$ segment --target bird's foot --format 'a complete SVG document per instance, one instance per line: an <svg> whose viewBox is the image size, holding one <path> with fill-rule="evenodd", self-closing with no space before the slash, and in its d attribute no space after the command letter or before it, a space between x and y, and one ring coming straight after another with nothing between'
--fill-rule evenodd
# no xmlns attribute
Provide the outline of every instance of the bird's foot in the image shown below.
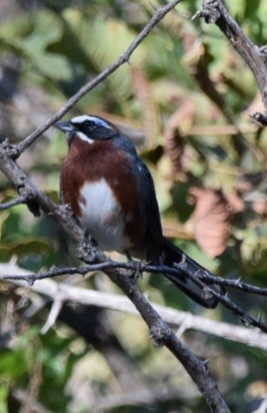
<svg viewBox="0 0 267 413"><path fill-rule="evenodd" d="M142 276L145 270L147 265L148 265L147 261L143 260L139 260L135 261L133 260L130 262L134 263L134 268L130 275L130 278L135 282L141 277L142 279Z"/></svg>

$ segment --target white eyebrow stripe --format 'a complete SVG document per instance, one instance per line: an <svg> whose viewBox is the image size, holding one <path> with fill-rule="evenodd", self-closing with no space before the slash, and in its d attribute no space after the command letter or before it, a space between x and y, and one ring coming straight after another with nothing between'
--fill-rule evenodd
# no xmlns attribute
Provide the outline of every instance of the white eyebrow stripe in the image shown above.
<svg viewBox="0 0 267 413"><path fill-rule="evenodd" d="M74 123L79 123L81 124L86 121L90 121L94 122L99 125L109 129L113 130L113 129L106 121L95 116L87 115L80 115L82 116L77 116L71 119L71 122Z"/></svg>
<svg viewBox="0 0 267 413"><path fill-rule="evenodd" d="M87 135L79 131L77 133L76 131L76 136L77 136L82 140L90 144L91 144L95 141L91 139L87 136Z"/></svg>

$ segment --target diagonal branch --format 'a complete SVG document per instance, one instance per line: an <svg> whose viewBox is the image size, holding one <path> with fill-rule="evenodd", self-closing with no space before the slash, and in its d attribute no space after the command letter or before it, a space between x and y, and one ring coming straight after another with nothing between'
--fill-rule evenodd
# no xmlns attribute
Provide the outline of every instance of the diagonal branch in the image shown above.
<svg viewBox="0 0 267 413"><path fill-rule="evenodd" d="M182 364L198 388L213 413L231 413L216 384L208 370L206 363L200 360L179 340L171 329L162 319L158 313L148 301L131 278L126 276L122 273L115 269L106 269L105 272L110 278L126 295L131 300L149 328L152 337L157 344L166 346L171 352ZM10 156L10 148L5 144L0 144L0 169L19 192L30 193L33 200L47 213L54 216L68 234L79 247L79 254L81 259L87 263L101 263L106 261L104 254L94 249L89 240L84 238L84 233L73 218L70 211L65 207L59 206L54 203L36 187Z"/></svg>
<svg viewBox="0 0 267 413"><path fill-rule="evenodd" d="M130 58L133 53L140 44L147 36L164 16L178 4L182 0L174 0L160 9L159 7L151 19L130 45L126 51L113 63L105 69L97 76L82 87L76 94L72 96L62 108L49 119L42 126L32 133L17 145L13 149L13 157L16 158L40 136L44 132L52 125L61 118L84 96L114 72L121 66L130 60Z"/></svg>
<svg viewBox="0 0 267 413"><path fill-rule="evenodd" d="M267 110L267 68L262 50L248 39L237 23L229 13L221 0L203 0L201 10L194 16L204 18L205 22L216 24L225 35L239 55L242 57L253 73L259 87L264 105Z"/></svg>
<svg viewBox="0 0 267 413"><path fill-rule="evenodd" d="M245 325L249 326L249 325L260 328L263 332L267 333L267 325L263 323L260 317L256 319L248 314L239 306L229 299L228 294L223 295L219 293L213 288L210 287L206 284L199 278L198 278L197 274L193 274L188 268L187 274L190 279L194 281L195 284L199 285L202 289L206 290L206 293L216 297L224 306L233 312ZM180 264L175 266L179 269Z"/></svg>

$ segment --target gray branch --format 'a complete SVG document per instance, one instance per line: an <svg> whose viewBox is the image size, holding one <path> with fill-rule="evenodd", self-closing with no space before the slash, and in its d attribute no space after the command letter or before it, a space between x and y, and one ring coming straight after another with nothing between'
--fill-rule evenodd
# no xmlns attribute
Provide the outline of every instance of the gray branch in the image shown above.
<svg viewBox="0 0 267 413"><path fill-rule="evenodd" d="M201 10L193 17L202 17L206 23L212 24L216 24L222 32L223 32L237 52L247 64L253 73L259 87L265 108L267 109L267 76L266 55L264 52L265 48L260 48L248 39L237 23L229 13L221 0L203 0Z"/></svg>
<svg viewBox="0 0 267 413"><path fill-rule="evenodd" d="M104 272L108 275L113 282L118 285L125 294L132 302L148 326L152 337L157 344L162 346L165 345L182 364L197 386L207 403L212 413L229 413L230 411L218 388L216 383L211 376L208 370L206 363L198 359L178 338L168 325L164 322L158 313L148 301L131 278L126 276L117 269L106 269ZM85 239L83 230L81 229L73 218L70 210L63 206L58 206L36 187L10 156L10 149L6 142L0 145L0 169L15 187L20 195L28 194L31 199L40 206L40 208L48 214L53 216L61 225L78 247L79 255L82 260L87 263L102 263L108 261L104 254L93 247L88 239Z"/></svg>
<svg viewBox="0 0 267 413"><path fill-rule="evenodd" d="M148 23L137 36L124 53L116 61L106 68L97 76L82 87L76 94L72 96L62 108L49 119L47 120L45 124L32 133L17 145L13 147L13 157L16 158L53 124L64 116L68 112L72 109L77 102L90 91L103 81L121 66L129 61L131 56L140 44L147 36L164 16L178 4L182 0L173 0L165 6L157 9L154 15Z"/></svg>
<svg viewBox="0 0 267 413"><path fill-rule="evenodd" d="M109 310L138 315L139 313L130 301L125 296L110 293L82 288L62 283L58 283L51 279L36 280L32 286L31 280L34 274L17 266L16 264L11 262L6 264L0 264L0 279L4 280L8 279L13 283L31 290L48 298L54 302L72 302L89 306L92 305ZM173 326L179 328L179 335L185 331L191 329L222 338L264 350L267 351L267 336L256 329L242 327L219 321L210 320L206 318L152 303L154 308L156 309L164 321ZM21 280L19 281L12 275L20 272ZM25 279L28 283L25 287Z"/></svg>
<svg viewBox="0 0 267 413"><path fill-rule="evenodd" d="M16 198L15 199L5 203L1 203L0 206L0 211L3 211L17 205L21 204L25 204L27 200L24 196L20 196Z"/></svg>

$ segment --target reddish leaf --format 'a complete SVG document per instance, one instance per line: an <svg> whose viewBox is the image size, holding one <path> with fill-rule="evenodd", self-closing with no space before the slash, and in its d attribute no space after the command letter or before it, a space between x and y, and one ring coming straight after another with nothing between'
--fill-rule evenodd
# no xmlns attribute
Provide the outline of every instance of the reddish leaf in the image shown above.
<svg viewBox="0 0 267 413"><path fill-rule="evenodd" d="M186 172L193 157L193 149L189 146L185 145L184 133L191 127L196 110L196 104L188 99L182 98L180 103L179 108L172 116L169 121L165 129L164 138L165 146L165 150L167 154L170 158L172 163L174 173Z"/></svg>
<svg viewBox="0 0 267 413"><path fill-rule="evenodd" d="M213 258L221 254L225 250L228 237L230 233L230 226L229 222L230 214L230 209L229 205L221 191L201 188L192 188L190 192L193 195L196 206L194 211L186 225L191 229L198 243L208 256Z"/></svg>

